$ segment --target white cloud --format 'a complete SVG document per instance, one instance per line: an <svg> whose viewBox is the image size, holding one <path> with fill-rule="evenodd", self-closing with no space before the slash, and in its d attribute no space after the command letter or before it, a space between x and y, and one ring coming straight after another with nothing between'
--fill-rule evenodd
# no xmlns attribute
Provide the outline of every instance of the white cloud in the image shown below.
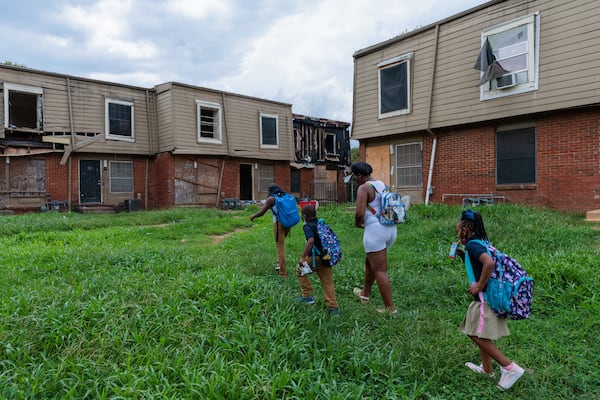
<svg viewBox="0 0 600 400"><path fill-rule="evenodd" d="M82 33L84 39L79 45L85 53L105 56L112 58L123 58L133 60L151 59L156 56L159 52L155 45L149 40L134 39L135 33L130 31L128 23L135 13L135 3L131 0L103 0L94 3L88 9L81 6L69 6L64 9L64 21Z"/></svg>

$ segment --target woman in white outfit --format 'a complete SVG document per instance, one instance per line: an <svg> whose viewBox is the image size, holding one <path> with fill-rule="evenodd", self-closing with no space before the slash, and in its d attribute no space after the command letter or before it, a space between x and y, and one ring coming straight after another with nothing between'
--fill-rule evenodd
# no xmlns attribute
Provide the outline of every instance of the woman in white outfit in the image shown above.
<svg viewBox="0 0 600 400"><path fill-rule="evenodd" d="M356 201L355 226L364 229L363 242L366 254L365 265L364 285L362 289L354 287L354 293L364 303L368 303L372 285L376 282L380 292L385 308L377 311L382 312L388 311L394 314L397 312L393 302L391 285L387 272L387 250L395 241L397 233L396 225L382 225L377 218L380 208L380 194L386 186L382 181L371 179L372 167L364 162L355 162L351 167L353 178L359 186Z"/></svg>

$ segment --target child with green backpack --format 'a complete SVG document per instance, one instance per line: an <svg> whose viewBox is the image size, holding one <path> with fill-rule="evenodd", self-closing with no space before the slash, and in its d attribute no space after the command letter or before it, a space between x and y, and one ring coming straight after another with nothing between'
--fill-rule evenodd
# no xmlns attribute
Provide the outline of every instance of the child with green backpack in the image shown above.
<svg viewBox="0 0 600 400"><path fill-rule="evenodd" d="M493 341L501 337L510 335L506 320L498 317L484 300L484 294L487 288L488 281L495 266L494 260L490 256L486 247L481 242L488 242L487 236L481 215L471 210L464 210L456 226L459 242L465 245L466 254L462 249L456 249L456 254L464 261L468 256L472 267L474 278L468 289L473 298L465 317L459 329L468 336L479 348L482 363L478 365L470 362L465 364L468 368L477 373L490 377L495 377L492 365L492 360L496 361L501 367L501 376L497 387L502 390L508 390L524 374L524 369L510 360L498 349Z"/></svg>

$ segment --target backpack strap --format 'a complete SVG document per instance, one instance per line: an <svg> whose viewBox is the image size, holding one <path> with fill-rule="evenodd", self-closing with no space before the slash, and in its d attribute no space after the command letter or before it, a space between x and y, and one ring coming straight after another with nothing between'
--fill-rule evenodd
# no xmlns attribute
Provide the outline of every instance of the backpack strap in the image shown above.
<svg viewBox="0 0 600 400"><path fill-rule="evenodd" d="M480 315L477 333L480 334L482 333L484 325L484 302L485 304L483 293L480 291L478 295L480 302ZM470 258L467 250L465 253L465 266L468 278L471 285L475 280L474 274ZM489 255L489 248L484 242L480 240L475 240L485 246Z"/></svg>
<svg viewBox="0 0 600 400"><path fill-rule="evenodd" d="M378 214L377 213L375 209L369 204L367 202L367 204L366 208L374 215ZM381 195L381 194L373 184L372 184L371 181L367 182L370 187L374 189L376 193ZM386 185L385 184L384 191L389 191L389 187Z"/></svg>

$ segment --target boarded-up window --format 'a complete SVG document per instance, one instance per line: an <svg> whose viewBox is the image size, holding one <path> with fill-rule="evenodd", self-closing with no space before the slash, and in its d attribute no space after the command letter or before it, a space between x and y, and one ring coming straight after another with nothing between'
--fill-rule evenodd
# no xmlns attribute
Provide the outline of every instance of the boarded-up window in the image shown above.
<svg viewBox="0 0 600 400"><path fill-rule="evenodd" d="M133 193L134 189L133 162L112 161L110 163L110 189L111 193Z"/></svg>
<svg viewBox="0 0 600 400"><path fill-rule="evenodd" d="M134 110L133 103L125 101L106 99L105 108L106 127L105 125L107 139L133 141L134 139Z"/></svg>
<svg viewBox="0 0 600 400"><path fill-rule="evenodd" d="M10 175L9 180L11 197L25 197L38 196L45 192L45 161L40 159L33 159L25 157L10 157Z"/></svg>
<svg viewBox="0 0 600 400"><path fill-rule="evenodd" d="M396 144L396 186L399 187L422 186L422 148L421 143Z"/></svg>
<svg viewBox="0 0 600 400"><path fill-rule="evenodd" d="M497 166L496 170L497 180L497 184L524 184L536 182L536 155L535 128L528 128L498 132L496 135L496 154Z"/></svg>
<svg viewBox="0 0 600 400"><path fill-rule="evenodd" d="M278 119L277 115L260 114L260 124L261 138L260 147L265 148L278 148Z"/></svg>

